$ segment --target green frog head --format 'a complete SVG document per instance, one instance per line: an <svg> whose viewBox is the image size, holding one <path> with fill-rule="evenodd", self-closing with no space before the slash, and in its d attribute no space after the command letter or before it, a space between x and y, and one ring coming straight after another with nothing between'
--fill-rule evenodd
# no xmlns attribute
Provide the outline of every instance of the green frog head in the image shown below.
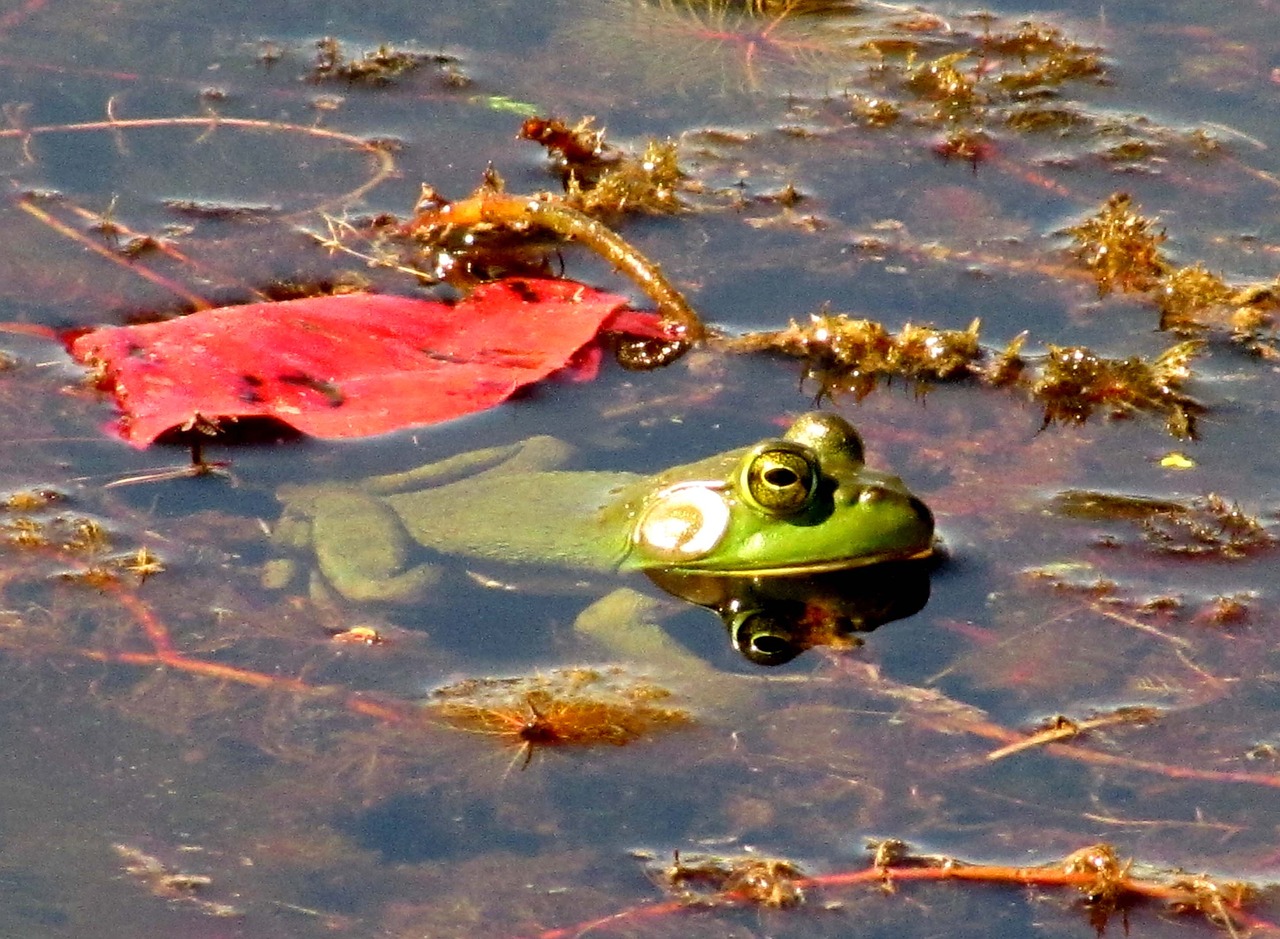
<svg viewBox="0 0 1280 939"><path fill-rule="evenodd" d="M838 415L816 412L799 417L781 438L766 440L745 451L736 451L670 470L648 481L646 494L626 505L633 521L624 567L759 577L804 575L927 556L932 550L934 524L930 510L895 476L868 469L864 464L862 441L852 426Z"/></svg>

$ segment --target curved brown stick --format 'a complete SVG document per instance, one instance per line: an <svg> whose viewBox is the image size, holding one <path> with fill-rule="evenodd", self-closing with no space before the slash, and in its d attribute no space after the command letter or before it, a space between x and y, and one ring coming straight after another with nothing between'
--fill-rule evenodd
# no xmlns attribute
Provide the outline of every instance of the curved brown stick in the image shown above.
<svg viewBox="0 0 1280 939"><path fill-rule="evenodd" d="M483 224L514 228L540 227L567 239L580 241L610 262L614 267L634 281L655 303L663 318L663 325L675 334L673 338L695 342L707 338L707 331L698 315L654 263L650 261L604 224L560 200L544 195L515 195L489 189L482 189L466 199L420 213L405 228L410 234L440 226L472 227Z"/></svg>

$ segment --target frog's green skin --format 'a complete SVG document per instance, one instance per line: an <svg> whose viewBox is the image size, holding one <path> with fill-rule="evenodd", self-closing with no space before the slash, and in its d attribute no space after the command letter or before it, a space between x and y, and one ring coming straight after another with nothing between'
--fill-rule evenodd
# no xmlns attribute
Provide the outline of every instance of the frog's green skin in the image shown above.
<svg viewBox="0 0 1280 939"><path fill-rule="evenodd" d="M860 437L842 417L817 412L800 417L784 436L677 467L650 477L626 473L557 470L570 455L567 446L551 437L535 437L511 446L476 451L403 473L376 477L358 484L284 487L279 494L286 507L276 539L314 550L321 575L330 587L349 599L410 602L422 599L441 576L436 566L412 563L420 548L472 562L545 566L582 571L644 570L749 577L793 576L928 555L934 538L932 513L896 477L866 468Z"/></svg>

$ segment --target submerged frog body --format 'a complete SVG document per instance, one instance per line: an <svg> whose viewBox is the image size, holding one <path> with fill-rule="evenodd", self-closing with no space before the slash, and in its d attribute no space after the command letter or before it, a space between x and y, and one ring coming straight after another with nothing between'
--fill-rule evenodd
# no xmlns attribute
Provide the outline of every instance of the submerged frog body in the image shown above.
<svg viewBox="0 0 1280 939"><path fill-rule="evenodd" d="M314 550L321 582L348 599L411 602L422 600L441 577L440 567L414 557L431 552L474 564L551 568L597 573L636 570L659 574L763 579L800 576L926 556L932 551L933 519L929 509L896 477L865 467L862 442L852 426L838 416L816 412L800 417L783 436L650 475L559 470L571 453L566 445L551 437L535 437L511 446L474 451L403 473L376 477L357 484L284 487L279 496L286 505L277 540Z"/></svg>

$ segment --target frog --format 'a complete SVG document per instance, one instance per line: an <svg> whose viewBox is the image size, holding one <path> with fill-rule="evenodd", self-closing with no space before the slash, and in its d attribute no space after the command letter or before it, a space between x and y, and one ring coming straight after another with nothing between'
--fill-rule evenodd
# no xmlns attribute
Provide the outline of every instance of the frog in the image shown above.
<svg viewBox="0 0 1280 939"><path fill-rule="evenodd" d="M647 475L639 473L566 469L573 448L557 438L539 435L513 444L474 450L406 471L353 482L283 486L277 494L285 506L274 536L277 542L314 555L312 595L397 604L421 603L440 587L446 566L418 556L452 557L468 568L498 567L506 571L558 571L561 584L640 571L671 594L698 602L699 583L737 581L759 584L927 558L934 553L934 516L898 476L866 466L862 437L844 417L819 410L796 418L782 435ZM578 629L598 632L599 623L645 612L633 596L617 595L592 605L578 617Z"/></svg>

